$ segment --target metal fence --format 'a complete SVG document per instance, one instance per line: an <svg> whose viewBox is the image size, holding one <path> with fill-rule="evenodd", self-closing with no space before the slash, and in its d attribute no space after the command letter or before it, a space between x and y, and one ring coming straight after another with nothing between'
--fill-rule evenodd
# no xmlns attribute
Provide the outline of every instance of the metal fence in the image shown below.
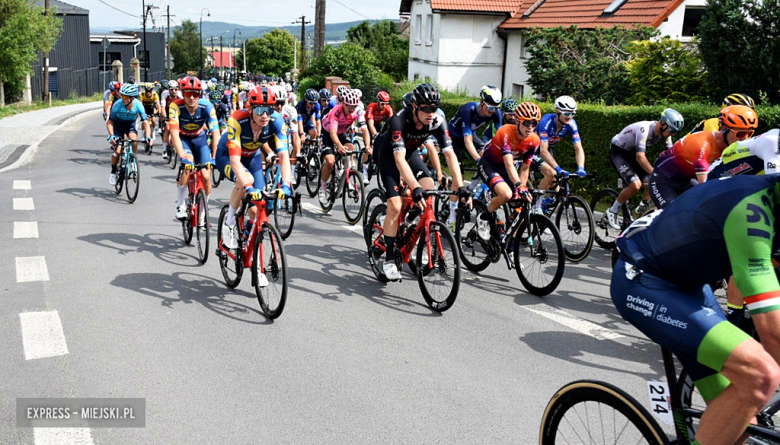
<svg viewBox="0 0 780 445"><path fill-rule="evenodd" d="M89 69L77 70L70 68L60 68L55 72L51 72L50 83L50 90L52 93L52 98L66 99L71 97L90 96L94 94L105 90L110 79L111 72L101 72L97 66ZM31 79L32 95L34 100L41 97L43 89L43 66L39 62L32 65L33 73Z"/></svg>

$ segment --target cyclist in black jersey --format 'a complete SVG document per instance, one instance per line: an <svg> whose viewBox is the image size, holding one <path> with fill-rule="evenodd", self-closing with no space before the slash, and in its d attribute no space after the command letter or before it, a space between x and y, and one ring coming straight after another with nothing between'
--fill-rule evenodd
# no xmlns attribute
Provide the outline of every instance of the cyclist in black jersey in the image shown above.
<svg viewBox="0 0 780 445"><path fill-rule="evenodd" d="M401 277L394 261L394 248L398 219L402 206L402 199L399 194L401 177L412 191L412 198L420 209L424 209L423 190L433 190L434 183L429 170L420 157L418 148L432 135L436 138L443 153L452 151L452 144L447 128L447 123L437 112L440 102L440 95L435 86L427 83L421 83L413 90L413 103L392 117L386 126L386 131L380 134L376 141L376 155L379 167L379 173L387 198L387 213L383 226L386 249L386 256L382 269L388 280L398 281ZM456 157L446 156L453 178L453 189L457 189L461 198L467 198L470 194L467 188L462 186L462 179L457 162L451 162Z"/></svg>

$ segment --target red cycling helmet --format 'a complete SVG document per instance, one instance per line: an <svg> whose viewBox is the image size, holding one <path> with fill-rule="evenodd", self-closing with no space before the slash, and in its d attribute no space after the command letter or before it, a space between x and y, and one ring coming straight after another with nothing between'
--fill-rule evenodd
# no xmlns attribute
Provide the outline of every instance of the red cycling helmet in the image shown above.
<svg viewBox="0 0 780 445"><path fill-rule="evenodd" d="M265 85L261 86L256 86L251 89L247 95L247 100L251 106L255 106L268 105L272 106L276 104L277 99L273 89Z"/></svg>
<svg viewBox="0 0 780 445"><path fill-rule="evenodd" d="M196 77L192 76L188 76L183 78L178 81L179 89L183 91L189 90L193 90L202 91L202 84L200 80Z"/></svg>
<svg viewBox="0 0 780 445"><path fill-rule="evenodd" d="M388 93L384 91L379 91L377 94L377 101L380 102L390 102L390 97Z"/></svg>

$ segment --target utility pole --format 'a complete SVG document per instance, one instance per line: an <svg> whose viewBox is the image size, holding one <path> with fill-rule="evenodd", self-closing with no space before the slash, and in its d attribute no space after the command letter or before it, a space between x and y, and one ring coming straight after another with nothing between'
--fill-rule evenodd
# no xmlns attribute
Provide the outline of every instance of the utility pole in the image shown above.
<svg viewBox="0 0 780 445"><path fill-rule="evenodd" d="M44 55L44 68L43 66L44 74L44 82L42 96L42 100L49 106L51 106L51 99L49 89L49 52L47 51ZM45 0L44 6L45 8L45 15L48 17L50 14L50 0Z"/></svg>
<svg viewBox="0 0 780 445"><path fill-rule="evenodd" d="M311 21L307 22L306 17L302 15L301 17L297 18L295 22L291 22L294 24L301 23L301 39L302 45L301 58L300 69L303 70L305 69L305 51L303 47L305 40L305 25L311 23Z"/></svg>
<svg viewBox="0 0 780 445"><path fill-rule="evenodd" d="M147 16L151 11L154 7L153 5L145 6L145 0L142 0L143 18L142 23L143 29L144 51L144 82L148 82L148 76L149 56L147 48L146 27Z"/></svg>
<svg viewBox="0 0 780 445"><path fill-rule="evenodd" d="M316 0L315 19L314 51L314 58L319 57L324 49L325 29L325 20L326 0Z"/></svg>
<svg viewBox="0 0 780 445"><path fill-rule="evenodd" d="M167 21L167 43L166 47L167 61L167 78L170 79L171 77L171 68L172 62L170 50L170 39L171 41L170 32L170 18L172 17L170 14L170 7L168 4L167 9L167 15L166 13Z"/></svg>
<svg viewBox="0 0 780 445"><path fill-rule="evenodd" d="M220 35L220 48L219 57L220 61L219 64L219 78L222 79L224 70L223 46L223 35Z"/></svg>
<svg viewBox="0 0 780 445"><path fill-rule="evenodd" d="M242 46L243 64L243 70L245 74L247 69L246 64L246 49L245 42L246 44L246 39L242 42Z"/></svg>

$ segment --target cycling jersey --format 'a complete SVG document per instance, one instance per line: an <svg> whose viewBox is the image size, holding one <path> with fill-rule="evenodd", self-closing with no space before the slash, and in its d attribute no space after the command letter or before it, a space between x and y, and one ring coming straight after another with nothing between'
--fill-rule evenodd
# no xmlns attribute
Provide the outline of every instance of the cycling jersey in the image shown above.
<svg viewBox="0 0 780 445"><path fill-rule="evenodd" d="M745 174L753 175L772 174L780 173L780 129L773 129L763 134L744 141L738 141L732 144L722 152L722 157L713 163L708 174L708 180L721 177Z"/></svg>
<svg viewBox="0 0 780 445"><path fill-rule="evenodd" d="M366 125L364 111L356 109L348 115L343 104L338 104L322 121L322 126L328 133L333 127L337 128L337 134L341 134L345 132L347 128L353 124L353 122L357 122L359 127L362 127Z"/></svg>
<svg viewBox="0 0 780 445"><path fill-rule="evenodd" d="M377 140L377 145L380 145L379 141L382 140L382 147L389 147L393 153L398 152L405 151L407 160L431 135L438 141L439 147L442 147L442 153L452 149L452 143L446 122L440 115L436 114L431 124L427 126L423 125L422 129L417 129L410 109L405 109L392 116L386 127L388 130L382 134Z"/></svg>
<svg viewBox="0 0 780 445"><path fill-rule="evenodd" d="M230 116L229 108L228 108L227 104L221 101L212 102L216 113L216 117L220 125L226 123L226 119Z"/></svg>
<svg viewBox="0 0 780 445"><path fill-rule="evenodd" d="M366 109L366 119L369 119L380 122L384 122L390 118L393 114L393 109L389 104L380 109L378 103L370 103Z"/></svg>
<svg viewBox="0 0 780 445"><path fill-rule="evenodd" d="M160 99L156 92L153 92L151 96L147 97L145 93L141 93L141 99L140 99L143 105L148 106L153 106L157 101L158 103Z"/></svg>
<svg viewBox="0 0 780 445"><path fill-rule="evenodd" d="M488 121L492 121L496 126L500 126L502 122L502 115L501 110L497 109L492 115L486 116L479 115L478 108L481 102L472 102L461 106L458 112L450 121L448 125L449 130L452 137L462 138L467 135L474 137L474 133Z"/></svg>
<svg viewBox="0 0 780 445"><path fill-rule="evenodd" d="M709 169L710 164L721 156L721 150L716 142L715 132L702 132L688 135L677 141L670 149L663 151L655 163L654 172L676 181L683 182L695 178L696 174L706 173Z"/></svg>
<svg viewBox="0 0 780 445"><path fill-rule="evenodd" d="M540 141L537 133L531 133L527 138L523 139L519 133L515 124L508 124L500 127L496 134L486 146L482 154L482 159L486 162L496 165L504 165L504 161L503 157L508 154L511 154L515 160L520 159L526 164L530 166L535 150L539 147Z"/></svg>
<svg viewBox="0 0 780 445"><path fill-rule="evenodd" d="M109 89L104 92L103 100L104 102L112 100L111 97L113 93L113 90Z"/></svg>
<svg viewBox="0 0 780 445"><path fill-rule="evenodd" d="M552 148L559 143L562 138L567 135L571 135L573 144L581 141L576 121L572 118L569 123L563 125L559 132L557 129L557 123L558 121L556 113L551 113L543 116L536 128L536 131L540 138L541 142L548 142L548 147Z"/></svg>
<svg viewBox="0 0 780 445"><path fill-rule="evenodd" d="M306 99L298 102L296 106L296 110L298 115L297 121L306 123L310 122L310 121L313 116L315 120L320 120L320 113L321 109L319 103L314 104L313 108L308 108Z"/></svg>
<svg viewBox="0 0 780 445"><path fill-rule="evenodd" d="M228 122L227 138L225 144L230 156L234 156L251 157L263 152L259 149L267 142L275 147L277 152L288 151L287 130L282 117L279 113L272 113L268 124L261 130L259 134L255 137L251 126L252 112L248 110L240 110L233 113Z"/></svg>
<svg viewBox="0 0 780 445"><path fill-rule="evenodd" d="M218 122L216 118L216 112L212 104L205 99L200 98L194 114L190 114L186 107L183 99L176 99L170 104L169 111L169 126L170 130L179 130L182 138L194 138L200 136L203 132L205 127L208 132L219 131Z"/></svg>
<svg viewBox="0 0 780 445"><path fill-rule="evenodd" d="M170 99L170 90L166 90L162 93L161 98L161 104L164 109L167 110L172 102L174 101ZM183 99L183 97L180 91L177 91L177 98L179 99Z"/></svg>
<svg viewBox="0 0 780 445"><path fill-rule="evenodd" d="M116 122L121 122L126 123L130 122L135 123L136 119L140 116L142 121L148 120L148 117L141 103L138 99L134 99L129 110L124 104L122 100L115 101L111 109L109 120Z"/></svg>
<svg viewBox="0 0 780 445"><path fill-rule="evenodd" d="M284 121L288 128L288 129L293 128L293 124L295 124L295 130L297 133L297 124L298 114L296 108L290 105L285 104L282 109L281 115Z"/></svg>
<svg viewBox="0 0 780 445"><path fill-rule="evenodd" d="M713 118L705 120L700 122L693 128L689 134L699 132L710 132L719 130L719 122L718 118Z"/></svg>
<svg viewBox="0 0 780 445"><path fill-rule="evenodd" d="M654 129L658 121L641 121L630 125L624 128L621 132L612 138L611 144L626 151L636 153L645 153L647 146L651 146L662 140L662 135L656 135ZM672 148L672 140L670 135L664 142L666 149Z"/></svg>

